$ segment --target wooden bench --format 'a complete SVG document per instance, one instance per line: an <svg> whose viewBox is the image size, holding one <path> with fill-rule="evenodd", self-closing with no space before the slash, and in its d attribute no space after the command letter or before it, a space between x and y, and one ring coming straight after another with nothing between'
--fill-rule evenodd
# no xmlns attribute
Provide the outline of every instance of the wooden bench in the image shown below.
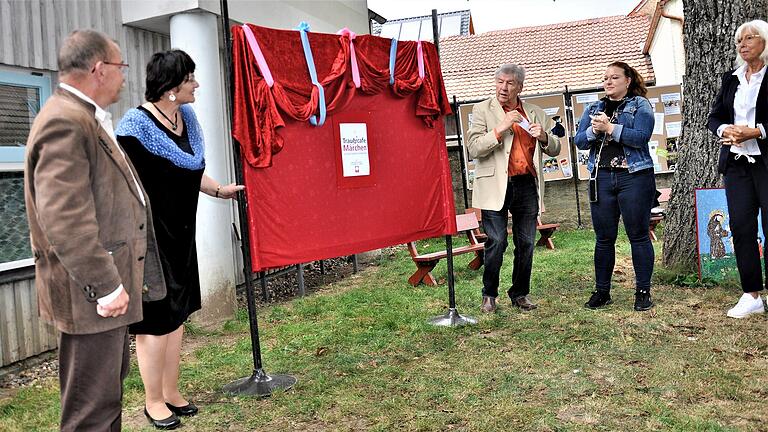
<svg viewBox="0 0 768 432"><path fill-rule="evenodd" d="M665 219L665 212L663 208L659 207L655 207L651 210L651 214L649 228L649 236L652 241L658 240L655 231L657 225ZM662 204L668 202L670 198L671 192L671 188L663 188L658 190L660 194L658 198L659 203Z"/></svg>
<svg viewBox="0 0 768 432"><path fill-rule="evenodd" d="M466 233L469 243L468 245L460 246L452 249L452 255L455 256L467 253L474 253L475 257L468 265L469 269L478 270L483 265L482 256L484 244L478 241L475 235L475 231L479 228L478 222L474 215L468 214L456 215L457 231ZM417 269L408 281L413 287L418 286L420 282L430 286L436 286L437 282L431 272L440 260L447 257L447 250L424 254L419 254L415 242L409 242L407 246L413 261L416 265Z"/></svg>
<svg viewBox="0 0 768 432"><path fill-rule="evenodd" d="M540 218L537 218L537 227L536 227L540 234L540 237L536 244L538 246L544 246L550 250L554 250L555 248L552 238L555 231L560 227L560 223L547 224L543 224Z"/></svg>
<svg viewBox="0 0 768 432"><path fill-rule="evenodd" d="M538 246L544 246L549 249L554 250L555 248L552 238L555 231L560 227L560 223L547 224L543 224L540 218L537 217L537 229L540 233L540 237L536 244ZM479 222L481 222L481 210L476 208L466 208L465 213L470 214L474 214ZM487 235L478 229L475 234L479 241L483 242L487 239ZM512 230L508 228L508 234L512 234Z"/></svg>

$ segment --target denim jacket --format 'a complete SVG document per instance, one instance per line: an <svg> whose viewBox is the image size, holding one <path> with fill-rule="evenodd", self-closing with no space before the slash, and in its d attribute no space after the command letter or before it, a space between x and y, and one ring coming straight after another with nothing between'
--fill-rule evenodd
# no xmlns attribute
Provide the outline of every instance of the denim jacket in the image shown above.
<svg viewBox="0 0 768 432"><path fill-rule="evenodd" d="M622 143L624 152L630 172L634 172L653 167L653 160L650 154L648 143L651 137L655 121L653 110L649 102L645 97L637 96L630 96L616 109L616 118L613 132L606 140ZM595 135L591 127L591 120L589 116L604 110L605 100L601 99L586 108L579 122L578 130L574 140L578 150L590 150L587 168L591 173L595 165L596 152L604 137L603 133Z"/></svg>

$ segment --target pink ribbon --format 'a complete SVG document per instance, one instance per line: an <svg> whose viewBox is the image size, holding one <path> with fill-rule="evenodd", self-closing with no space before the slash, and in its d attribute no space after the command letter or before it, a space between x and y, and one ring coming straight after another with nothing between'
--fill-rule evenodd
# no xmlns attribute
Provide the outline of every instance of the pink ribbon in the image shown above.
<svg viewBox="0 0 768 432"><path fill-rule="evenodd" d="M337 32L338 35L344 36L348 36L350 40L350 46L351 68L353 80L356 88L361 88L361 83L359 71L356 56L353 40L356 38L356 34L345 27Z"/></svg>
<svg viewBox="0 0 768 432"><path fill-rule="evenodd" d="M255 36L246 23L242 27L249 45L256 60L258 67L264 78L270 88L273 86L274 82L272 75Z"/></svg>
<svg viewBox="0 0 768 432"><path fill-rule="evenodd" d="M417 55L418 69L419 77L424 80L425 75L424 64L422 46L422 41L418 41L417 46Z"/></svg>

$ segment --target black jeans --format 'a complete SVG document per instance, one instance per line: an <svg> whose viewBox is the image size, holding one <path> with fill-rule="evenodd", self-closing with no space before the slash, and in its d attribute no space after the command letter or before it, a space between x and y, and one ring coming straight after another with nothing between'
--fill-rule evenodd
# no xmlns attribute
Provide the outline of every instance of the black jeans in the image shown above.
<svg viewBox="0 0 768 432"><path fill-rule="evenodd" d="M482 223L488 238L485 243L484 254L483 296L498 297L499 277L504 253L508 245L507 234L508 216L511 212L514 252L512 286L508 292L511 298L515 299L527 295L530 290L530 284L538 210L538 195L535 177L528 175L509 177L503 207L498 211L482 209Z"/></svg>
<svg viewBox="0 0 768 432"><path fill-rule="evenodd" d="M761 214L763 230L768 228L768 172L761 156L754 156L755 162L750 164L744 156L736 160L732 152L727 162L727 168L724 177L725 188L734 250L742 288L744 292L755 292L760 291L764 288L758 242L758 211L762 210ZM768 255L766 255L765 267L768 271Z"/></svg>
<svg viewBox="0 0 768 432"><path fill-rule="evenodd" d="M652 207L656 189L654 173L652 168L630 173L626 170L610 170L601 168L598 172L597 179L598 201L590 203L593 226L596 234L596 241L594 254L595 280L596 289L600 291L609 291L611 287L611 278L615 263L615 243L617 238L619 217L622 217L627 235L630 242L637 290L650 291L654 261L654 250L649 235L650 211Z"/></svg>

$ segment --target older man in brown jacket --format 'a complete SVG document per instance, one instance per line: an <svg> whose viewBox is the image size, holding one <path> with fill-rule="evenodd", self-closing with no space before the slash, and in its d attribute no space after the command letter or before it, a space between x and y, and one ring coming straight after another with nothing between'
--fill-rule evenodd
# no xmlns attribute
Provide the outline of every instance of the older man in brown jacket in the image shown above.
<svg viewBox="0 0 768 432"><path fill-rule="evenodd" d="M44 106L35 120L28 139L25 172L25 194L32 248L36 263L36 285L40 315L60 330L59 345L62 431L115 431L121 428L122 382L129 367L129 344L127 325L142 319L142 298L153 300L165 297L165 288L147 200L132 166L115 140L110 114L104 109L117 101L124 82L122 70L125 66L118 45L100 32L79 29L67 37L59 52L60 87Z"/></svg>

